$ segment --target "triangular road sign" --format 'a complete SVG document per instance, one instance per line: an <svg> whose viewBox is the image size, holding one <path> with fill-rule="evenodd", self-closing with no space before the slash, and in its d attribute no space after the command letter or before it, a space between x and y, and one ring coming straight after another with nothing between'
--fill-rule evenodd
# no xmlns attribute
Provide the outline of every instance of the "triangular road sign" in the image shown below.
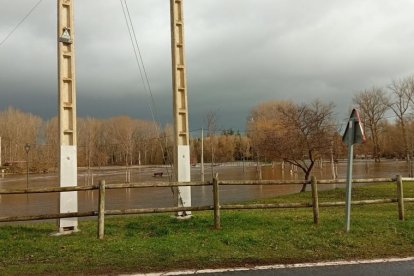
<svg viewBox="0 0 414 276"><path fill-rule="evenodd" d="M366 140L365 134L362 125L358 111L355 109L353 109L345 131L342 140L345 144L352 145L357 143L359 144L364 143Z"/></svg>

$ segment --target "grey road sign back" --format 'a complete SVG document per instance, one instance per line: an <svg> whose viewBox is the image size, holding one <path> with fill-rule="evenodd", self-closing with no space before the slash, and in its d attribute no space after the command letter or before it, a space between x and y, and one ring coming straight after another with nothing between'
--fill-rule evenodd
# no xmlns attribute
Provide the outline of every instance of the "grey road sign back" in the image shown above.
<svg viewBox="0 0 414 276"><path fill-rule="evenodd" d="M366 138L363 130L362 125L358 111L355 109L353 109L348 123L344 134L342 139L344 143L348 145L359 144L366 142Z"/></svg>
<svg viewBox="0 0 414 276"><path fill-rule="evenodd" d="M366 140L365 136L360 119L359 112L355 109L353 109L343 137L343 142L348 145L348 158L347 171L346 194L346 208L345 213L346 211L345 222L345 229L348 233L350 229L351 198L352 188L352 177L353 155L353 145L357 143L362 143Z"/></svg>

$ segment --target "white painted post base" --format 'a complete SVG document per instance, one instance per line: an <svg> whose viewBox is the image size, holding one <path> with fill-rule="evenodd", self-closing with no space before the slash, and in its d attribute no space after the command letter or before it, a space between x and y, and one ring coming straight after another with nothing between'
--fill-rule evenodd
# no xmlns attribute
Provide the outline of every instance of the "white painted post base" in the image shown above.
<svg viewBox="0 0 414 276"><path fill-rule="evenodd" d="M180 207L191 207L191 187L189 186L185 186L177 188L176 192L177 198L177 206ZM187 219L191 217L192 215L191 211L188 211L184 212L177 212L176 217L180 219Z"/></svg>
<svg viewBox="0 0 414 276"><path fill-rule="evenodd" d="M77 157L76 146L61 146L60 171L60 187L77 186ZM59 207L60 213L67 213L78 212L78 205L77 192L76 191L72 192L60 192ZM63 218L59 220L59 233L72 233L78 231L78 218Z"/></svg>
<svg viewBox="0 0 414 276"><path fill-rule="evenodd" d="M50 234L50 236L55 237L63 236L68 235L70 235L74 233L80 232L81 231L77 228L79 227L74 227L72 230L64 229L59 228L59 232L57 232Z"/></svg>
<svg viewBox="0 0 414 276"><path fill-rule="evenodd" d="M179 145L177 155L177 182L183 183L191 181L191 177L190 154L190 147L186 145ZM177 187L176 191L177 207L191 207L191 188L192 187L188 186ZM177 218L188 218L192 216L190 210L185 212L177 212Z"/></svg>

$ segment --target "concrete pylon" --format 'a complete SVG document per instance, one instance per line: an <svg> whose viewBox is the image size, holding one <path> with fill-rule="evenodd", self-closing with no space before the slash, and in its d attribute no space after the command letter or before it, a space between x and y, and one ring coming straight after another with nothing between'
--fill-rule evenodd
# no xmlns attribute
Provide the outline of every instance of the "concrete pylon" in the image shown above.
<svg viewBox="0 0 414 276"><path fill-rule="evenodd" d="M190 150L189 137L188 114L187 86L186 77L184 34L183 0L170 0L171 20L171 35L172 57L172 62L173 102L174 132L174 167L175 177L177 182L191 182ZM175 192L178 206L191 206L191 186L179 187ZM190 217L192 212L180 212L176 214L180 217Z"/></svg>
<svg viewBox="0 0 414 276"><path fill-rule="evenodd" d="M73 0L58 0L58 71L58 91L59 139L60 143L59 154L59 179L60 187L77 186L77 150L76 127L76 89L75 66L74 32L73 11ZM78 205L77 192L64 192L60 193L59 204L60 213L69 213L78 211ZM78 231L78 218L65 218L59 220L58 225L59 229L59 233L64 234Z"/></svg>

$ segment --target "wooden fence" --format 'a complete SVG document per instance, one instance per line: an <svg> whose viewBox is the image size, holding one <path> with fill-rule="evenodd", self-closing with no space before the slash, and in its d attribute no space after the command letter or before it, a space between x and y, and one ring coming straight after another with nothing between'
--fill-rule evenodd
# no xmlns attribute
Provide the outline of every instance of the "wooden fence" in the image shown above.
<svg viewBox="0 0 414 276"><path fill-rule="evenodd" d="M106 215L121 215L138 214L161 213L173 213L183 211L199 211L214 210L214 225L215 229L221 229L220 214L221 210L265 209L292 208L312 208L314 223L319 224L319 207L332 207L345 206L345 202L327 202L319 203L318 196L318 185L344 184L347 181L343 179L333 180L318 180L313 176L310 181L298 180L287 181L269 180L247 180L241 181L219 180L217 174L212 183L206 182L198 182L182 183L172 182L168 183L164 182L150 182L119 184L106 184L105 181L100 181L99 185L67 187L34 188L26 189L12 190L0 189L0 195L49 193L99 190L98 210L96 211L65 213L30 216L0 217L0 222L10 222L54 219L76 217L87 217L98 216L98 239L104 239L104 220ZM119 210L106 210L105 207L106 190L111 189L141 188L160 187L172 188L180 186L213 186L213 205L203 206L182 207L150 208ZM311 184L312 198L312 202L306 203L285 203L263 204L220 204L220 186L233 185L302 185L305 184ZM353 179L353 183L384 183L395 182L397 186L397 191L396 198L367 200L352 201L352 205L362 205L392 203L397 203L398 209L398 216L400 220L404 220L404 202L414 202L414 198L403 198L403 181L414 181L414 178L404 178L398 176L395 178Z"/></svg>

